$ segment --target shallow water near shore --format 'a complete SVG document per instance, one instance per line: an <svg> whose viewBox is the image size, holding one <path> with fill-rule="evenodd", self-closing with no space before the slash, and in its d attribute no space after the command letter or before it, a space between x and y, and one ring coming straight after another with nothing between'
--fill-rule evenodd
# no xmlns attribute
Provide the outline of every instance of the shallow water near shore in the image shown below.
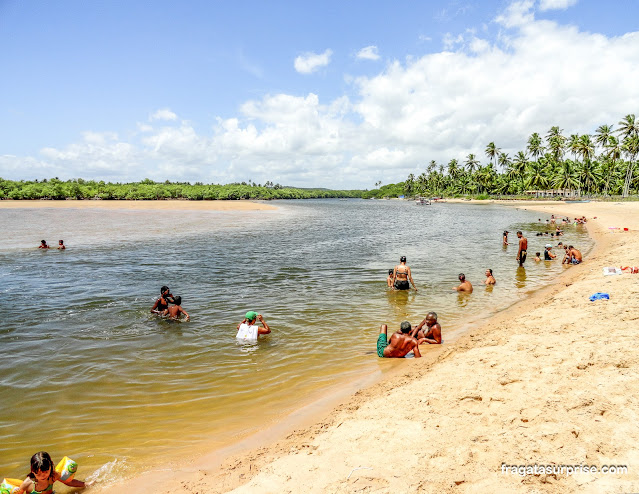
<svg viewBox="0 0 639 494"><path fill-rule="evenodd" d="M0 219L11 234L0 242L0 289L3 299L0 334L4 358L0 362L0 388L5 404L0 411L0 476L21 477L27 473L29 456L44 448L57 460L66 454L80 462L79 479L95 475L103 483L140 472L172 456L181 457L200 447L215 448L280 419L311 397L341 382L389 365L374 354L379 323L386 322L393 331L404 318L417 324L429 310L437 311L445 336L525 297L528 293L554 280L565 268L559 261L535 263L533 257L551 238L534 236L537 231L550 231L545 222L548 215L493 205L439 204L420 207L409 201L317 200L277 202L278 211L239 212L185 211L178 212L24 209L0 210ZM162 321L148 314L164 283L180 296L193 321L186 323ZM248 309L262 313L274 332L255 345L237 344L234 338L236 326ZM420 292L388 292L386 275L405 254ZM573 243L586 253L592 244L583 227L567 225L561 241ZM530 241L525 269L517 268L515 230L522 229ZM476 288L470 297L451 291L462 271ZM43 237L53 246L63 237L69 250L42 252L35 248ZM485 268L492 268L497 279L496 287L482 286ZM501 231L511 230L511 246L501 246Z"/></svg>

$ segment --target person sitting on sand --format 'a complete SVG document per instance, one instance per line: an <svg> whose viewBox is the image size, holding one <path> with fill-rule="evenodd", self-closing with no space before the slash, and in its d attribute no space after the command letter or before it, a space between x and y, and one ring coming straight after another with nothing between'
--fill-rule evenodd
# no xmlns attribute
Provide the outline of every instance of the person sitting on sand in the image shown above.
<svg viewBox="0 0 639 494"><path fill-rule="evenodd" d="M547 261L553 260L557 257L556 256L552 251L552 245L550 244L546 244L545 247L544 256L544 260Z"/></svg>
<svg viewBox="0 0 639 494"><path fill-rule="evenodd" d="M387 336L387 325L382 323L377 342L377 353L380 358L400 358L405 357L412 350L416 359L421 357L418 345L418 340L411 336L411 324L407 321L403 321L400 326L400 331L395 332L388 341Z"/></svg>
<svg viewBox="0 0 639 494"><path fill-rule="evenodd" d="M175 296L173 303L176 305L173 305L164 310L161 315L164 316L168 316L172 320L178 320L181 313L186 316L186 321L190 321L190 317L188 313L181 307L181 302L182 300L180 296Z"/></svg>
<svg viewBox="0 0 639 494"><path fill-rule="evenodd" d="M486 277L486 279L484 282L485 285L494 285L496 284L496 280L493 275L492 269L487 269L485 273Z"/></svg>
<svg viewBox="0 0 639 494"><path fill-rule="evenodd" d="M468 281L466 279L464 274L460 273L458 276L459 282L460 280L460 285L456 287L451 288L459 292L473 293L473 289L472 284Z"/></svg>
<svg viewBox="0 0 639 494"><path fill-rule="evenodd" d="M38 248L41 249L48 249L50 248L46 242L46 240L41 240L41 243Z"/></svg>
<svg viewBox="0 0 639 494"><path fill-rule="evenodd" d="M429 312L421 323L412 330L411 335L418 340L419 344L423 342L431 344L442 344L441 331L441 327L437 320L437 314L434 312ZM424 332L422 329L425 324L428 329Z"/></svg>
<svg viewBox="0 0 639 494"><path fill-rule="evenodd" d="M527 253L527 239L523 235L521 231L517 231L517 236L519 240L519 246L518 253L516 259L519 263L519 266L522 267L526 259Z"/></svg>
<svg viewBox="0 0 639 494"><path fill-rule="evenodd" d="M263 335L270 334L271 332L270 328L264 320L261 314L258 314L254 311L248 311L245 316L244 320L237 326L237 330L236 339L244 341L257 341L259 335ZM264 327L259 327L255 324L257 319Z"/></svg>
<svg viewBox="0 0 639 494"><path fill-rule="evenodd" d="M536 257L534 259L535 262L540 262L541 260L540 256L541 254L540 252L536 252Z"/></svg>
<svg viewBox="0 0 639 494"><path fill-rule="evenodd" d="M582 255L580 251L571 245L569 246L568 247L568 254L569 258L567 262L567 263L574 264L580 264L582 261Z"/></svg>
<svg viewBox="0 0 639 494"><path fill-rule="evenodd" d="M387 285L389 288L393 288L393 277L394 269L389 269L387 280Z"/></svg>
<svg viewBox="0 0 639 494"><path fill-rule="evenodd" d="M151 309L151 313L162 314L168 307L169 302L174 303L174 298L170 291L168 286L162 286L161 289L161 296L156 301L154 305Z"/></svg>
<svg viewBox="0 0 639 494"><path fill-rule="evenodd" d="M66 248L63 240L59 240L59 243L57 249L60 250L65 250Z"/></svg>
<svg viewBox="0 0 639 494"><path fill-rule="evenodd" d="M402 256L400 259L400 264L394 268L393 279L393 285L394 289L399 290L410 290L409 280L416 292L417 289L413 281L410 267L406 265L406 257Z"/></svg>

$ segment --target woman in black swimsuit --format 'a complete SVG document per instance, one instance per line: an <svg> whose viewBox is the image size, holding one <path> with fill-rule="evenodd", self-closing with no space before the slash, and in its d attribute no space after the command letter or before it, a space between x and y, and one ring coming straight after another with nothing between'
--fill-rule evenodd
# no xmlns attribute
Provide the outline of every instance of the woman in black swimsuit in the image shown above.
<svg viewBox="0 0 639 494"><path fill-rule="evenodd" d="M409 290L411 283L416 292L417 289L413 281L410 268L406 264L406 257L402 256L400 259L400 264L395 267L393 275L393 283L394 289L399 290Z"/></svg>

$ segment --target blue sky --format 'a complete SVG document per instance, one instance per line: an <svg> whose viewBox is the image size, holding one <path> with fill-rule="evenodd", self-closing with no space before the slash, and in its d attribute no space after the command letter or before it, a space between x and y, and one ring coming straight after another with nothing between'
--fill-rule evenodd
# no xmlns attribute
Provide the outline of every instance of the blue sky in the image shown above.
<svg viewBox="0 0 639 494"><path fill-rule="evenodd" d="M67 1L63 2L0 0L0 136L0 177L17 179L81 177L120 181L146 178L227 183L251 179L260 182L270 180L288 185L334 187L371 187L375 181L394 182L421 171L432 158L442 163L474 153L483 158L485 145L492 140L507 153L522 149L528 135L558 125L568 133L591 132L601 123L616 124L625 114L639 111L639 1L610 2L555 0L418 2L414 1L267 2Z"/></svg>

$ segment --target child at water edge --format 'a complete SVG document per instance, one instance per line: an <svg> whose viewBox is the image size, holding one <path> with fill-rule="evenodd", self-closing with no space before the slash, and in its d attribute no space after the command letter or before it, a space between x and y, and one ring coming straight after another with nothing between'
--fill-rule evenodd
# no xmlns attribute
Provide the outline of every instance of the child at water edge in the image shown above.
<svg viewBox="0 0 639 494"><path fill-rule="evenodd" d="M60 474L54 469L53 461L47 452L42 451L33 455L31 459L31 472L20 486L16 494L53 494L53 486L56 481L59 481L70 487L85 488L89 484L75 479L64 481L60 478Z"/></svg>
<svg viewBox="0 0 639 494"><path fill-rule="evenodd" d="M393 287L393 277L394 269L389 269L389 271L387 279L387 285L390 289L391 288Z"/></svg>

